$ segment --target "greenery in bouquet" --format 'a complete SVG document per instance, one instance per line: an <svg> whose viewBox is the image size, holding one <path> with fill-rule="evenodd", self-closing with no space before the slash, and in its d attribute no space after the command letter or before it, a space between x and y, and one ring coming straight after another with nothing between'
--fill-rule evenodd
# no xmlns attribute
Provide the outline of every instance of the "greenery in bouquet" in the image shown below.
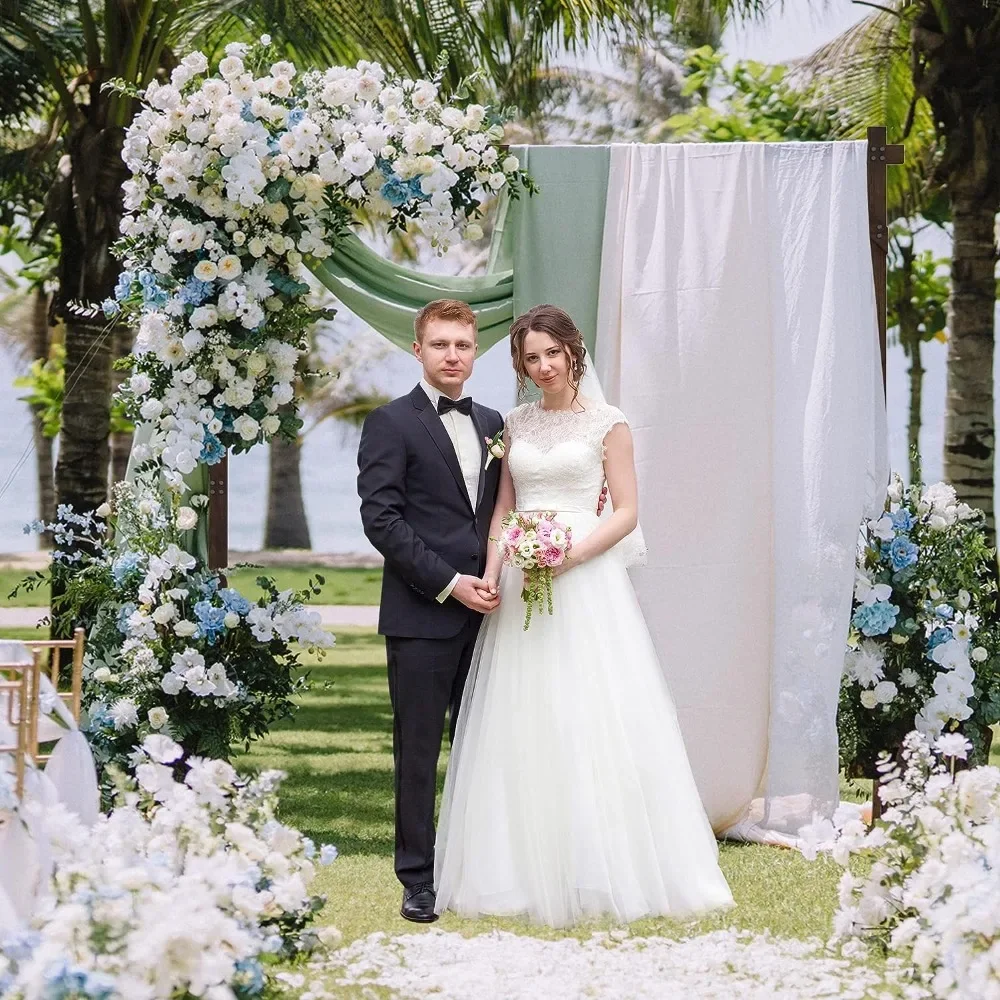
<svg viewBox="0 0 1000 1000"><path fill-rule="evenodd" d="M276 993L275 965L339 938L335 928L312 929L309 925L326 900L310 891L317 863L332 863L337 851L328 844L318 851L310 839L275 819L281 772L266 772L253 779L242 778L224 761L190 757L180 765L183 749L165 735L151 735L138 747L134 779L119 775L115 807L90 829L61 805L37 802L16 808L11 822L29 822L34 835L45 841L52 868L41 883L38 902L25 927L0 939L0 995L11 1000L82 996L96 1000L179 1000L198 996L242 1000Z"/></svg>
<svg viewBox="0 0 1000 1000"><path fill-rule="evenodd" d="M883 514L863 525L849 635L838 713L841 762L849 774L874 776L874 764L881 751L896 752L908 732L915 729L933 739L945 732L961 731L973 742L975 761L988 754L989 726L1000 719L1000 630L998 626L995 552L986 544L983 513L957 501L954 489L945 483L905 488L897 474L890 485Z"/></svg>
<svg viewBox="0 0 1000 1000"><path fill-rule="evenodd" d="M296 644L320 652L334 643L333 636L321 627L318 613L304 607L310 590L277 592L272 580L258 579L266 593L254 602L229 587L182 548L183 534L195 528L208 498L196 494L185 506L173 492L157 490L154 477L147 474L130 483L116 484L113 502L88 515L61 508L59 522L47 526L36 521L32 528L54 530L58 546L52 572L63 576L64 592L54 607L54 614L85 626L89 630L84 665L84 727L100 766L128 766L139 743L150 734L170 736L189 754L226 759L234 746L264 735L275 721L292 714L294 693L303 683Z"/></svg>
<svg viewBox="0 0 1000 1000"><path fill-rule="evenodd" d="M124 184L126 213L116 249L124 267L114 297L103 303L105 314L137 327L130 377L120 394L132 416L152 424L151 438L137 446L136 460L159 463L173 488L199 463L214 464L229 447L240 452L279 433L294 435L299 421L284 405L293 400L296 363L306 349L306 330L326 312L312 307L301 268L330 256L356 216L381 220L390 228L416 225L441 252L462 238L479 239L484 234L477 220L488 197L531 187L517 160L501 147L508 110L442 102L435 79L398 80L373 61L302 73L289 60L275 60L266 35L257 44L231 43L215 67L201 51L185 55L166 80L133 94L144 104L127 131L122 155L133 176Z"/></svg>

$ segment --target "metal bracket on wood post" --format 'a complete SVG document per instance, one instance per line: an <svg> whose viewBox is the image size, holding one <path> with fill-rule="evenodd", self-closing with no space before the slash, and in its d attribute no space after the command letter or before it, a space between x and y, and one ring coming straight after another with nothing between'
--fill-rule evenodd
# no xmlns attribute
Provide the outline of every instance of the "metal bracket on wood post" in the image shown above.
<svg viewBox="0 0 1000 1000"><path fill-rule="evenodd" d="M208 541L208 565L210 569L224 569L228 564L228 450L219 462L209 467Z"/></svg>
<svg viewBox="0 0 1000 1000"><path fill-rule="evenodd" d="M886 383L887 291L887 259L889 240L886 197L887 165L904 163L904 145L887 143L887 130L883 125L867 128L867 181L868 207L872 261L879 332L880 350L884 390Z"/></svg>

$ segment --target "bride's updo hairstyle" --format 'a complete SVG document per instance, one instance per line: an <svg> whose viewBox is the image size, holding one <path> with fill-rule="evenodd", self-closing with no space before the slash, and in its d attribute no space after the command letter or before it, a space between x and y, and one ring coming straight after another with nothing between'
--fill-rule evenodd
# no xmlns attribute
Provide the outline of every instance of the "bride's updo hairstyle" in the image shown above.
<svg viewBox="0 0 1000 1000"><path fill-rule="evenodd" d="M548 334L563 347L570 360L570 379L578 395L580 383L585 373L585 347L582 335L569 315L557 306L541 303L516 318L510 328L510 339L512 362L517 376L519 393L523 393L528 379L524 356L524 344L527 334L531 331Z"/></svg>

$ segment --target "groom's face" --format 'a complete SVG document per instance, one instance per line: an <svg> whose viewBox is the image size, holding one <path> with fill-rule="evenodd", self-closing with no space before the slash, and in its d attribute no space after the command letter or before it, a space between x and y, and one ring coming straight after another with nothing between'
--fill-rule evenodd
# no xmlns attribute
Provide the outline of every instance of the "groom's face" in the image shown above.
<svg viewBox="0 0 1000 1000"><path fill-rule="evenodd" d="M427 322L422 340L414 342L414 353L423 366L424 377L428 383L451 397L459 394L464 384L471 375L477 347L475 328L456 320L434 319Z"/></svg>

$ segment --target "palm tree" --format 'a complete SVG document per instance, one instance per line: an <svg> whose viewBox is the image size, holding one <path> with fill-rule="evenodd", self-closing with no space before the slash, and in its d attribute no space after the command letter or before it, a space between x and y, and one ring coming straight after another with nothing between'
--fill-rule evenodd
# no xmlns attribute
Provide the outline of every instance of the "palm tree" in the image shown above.
<svg viewBox="0 0 1000 1000"><path fill-rule="evenodd" d="M831 99L856 119L864 114L868 94L882 92L904 98L903 114L887 124L896 135L930 137L922 163L924 190L940 187L947 198L952 226L951 287L948 305L949 349L944 459L945 476L966 502L985 511L995 540L995 441L993 367L997 248L995 230L1000 203L1000 167L994 150L1000 147L1000 107L995 98L1000 89L1000 5L982 0L888 0L881 9L809 59L810 71L832 83Z"/></svg>

